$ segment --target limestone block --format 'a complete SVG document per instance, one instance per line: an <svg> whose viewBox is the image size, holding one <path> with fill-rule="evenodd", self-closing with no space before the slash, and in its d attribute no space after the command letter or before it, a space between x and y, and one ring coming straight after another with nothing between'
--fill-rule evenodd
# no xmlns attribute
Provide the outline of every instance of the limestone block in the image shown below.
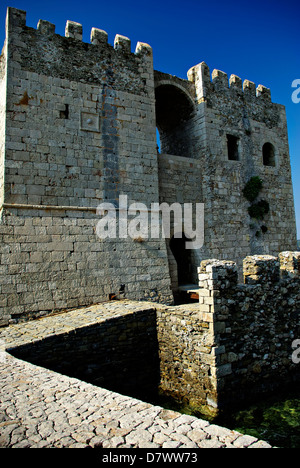
<svg viewBox="0 0 300 468"><path fill-rule="evenodd" d="M65 32L65 36L76 40L82 41L82 25L76 22L75 22L68 20L66 24Z"/></svg>
<svg viewBox="0 0 300 468"><path fill-rule="evenodd" d="M91 37L90 39L92 44L95 45L99 45L106 44L108 40L108 36L107 32L100 29L96 28L93 27L91 31Z"/></svg>
<svg viewBox="0 0 300 468"><path fill-rule="evenodd" d="M284 276L299 276L300 274L300 252L296 251L294 252L281 252L279 255L280 267L281 275Z"/></svg>

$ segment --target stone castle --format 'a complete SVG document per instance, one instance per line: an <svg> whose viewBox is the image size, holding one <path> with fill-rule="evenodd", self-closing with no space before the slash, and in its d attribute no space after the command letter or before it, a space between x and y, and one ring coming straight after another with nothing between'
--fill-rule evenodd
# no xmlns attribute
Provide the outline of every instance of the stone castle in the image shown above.
<svg viewBox="0 0 300 468"><path fill-rule="evenodd" d="M117 34L113 46L107 43L107 32L92 28L91 43L82 43L82 26L68 20L64 37L55 34L55 25L41 19L36 29L26 26L26 12L9 7L7 14L6 38L0 61L1 97L0 120L0 150L1 160L0 197L2 212L1 237L1 323L23 316L35 316L39 313L95 303L115 297L171 303L181 284L197 284L197 270L202 260L213 258L236 261L240 268L244 257L257 254L277 255L281 251L296 250L296 229L286 119L284 106L272 102L269 89L232 75L229 84L227 75L215 69L211 74L205 62L188 70L188 81L153 70L152 49L148 44L138 43L133 54L129 38ZM185 250L181 239L108 239L102 242L95 234L97 206L104 201L118 204L120 194L127 195L129 200L145 203L204 203L204 244L201 249ZM249 202L242 191L252 177L260 177L263 187L257 199L268 205L264 219L249 216ZM156 128L159 132L161 148L157 150Z"/></svg>
<svg viewBox="0 0 300 468"><path fill-rule="evenodd" d="M65 37L56 34L54 24L40 19L36 29L26 26L26 12L8 7L6 25L6 38L0 60L0 197L2 214L0 228L0 322L2 326L63 310L120 299L152 302L159 337L161 388L214 408L251 382L258 391L260 382L274 381L274 373L287 380L287 373L296 369L289 356L292 341L299 331L298 315L300 258L297 252L296 228L285 107L272 102L269 89L234 75L230 77L218 70L210 71L204 62L189 69L186 80L154 70L151 46L139 42L133 54L129 38L117 34L113 46L108 43L106 31L92 28L91 43L82 43L82 25L70 21L66 23ZM202 204L204 208L204 242L201 248L186 251L183 239L176 237L176 227L172 224L170 238L99 238L96 234L99 204L106 202L118 207L120 195L127 195L128 200L149 206L154 203ZM180 291L188 291L199 302L195 305L172 307ZM158 130L160 138L159 150L156 135ZM180 362L175 356L185 356ZM244 277L244 285L237 281Z"/></svg>

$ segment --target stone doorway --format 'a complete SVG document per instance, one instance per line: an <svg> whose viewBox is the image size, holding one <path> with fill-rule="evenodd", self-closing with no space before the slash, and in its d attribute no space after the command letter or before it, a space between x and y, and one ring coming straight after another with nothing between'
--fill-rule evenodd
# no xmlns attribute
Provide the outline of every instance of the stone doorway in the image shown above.
<svg viewBox="0 0 300 468"><path fill-rule="evenodd" d="M186 237L183 233L181 238L177 238L173 236L170 241L170 249L176 261L177 269L177 276L178 286L183 286L181 285L192 283L192 272L191 255L191 251L185 248L185 244L188 239Z"/></svg>
<svg viewBox="0 0 300 468"><path fill-rule="evenodd" d="M192 250L187 249L185 244L188 239L183 233L181 238L172 237L169 244L169 260L171 281L175 303L176 304L188 303L196 301L199 301L198 290L198 286L195 282L195 274L193 266Z"/></svg>

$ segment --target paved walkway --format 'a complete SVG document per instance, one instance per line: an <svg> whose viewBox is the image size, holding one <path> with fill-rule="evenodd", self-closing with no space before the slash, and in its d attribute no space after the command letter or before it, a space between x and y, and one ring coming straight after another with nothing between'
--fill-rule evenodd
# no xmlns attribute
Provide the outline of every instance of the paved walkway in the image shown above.
<svg viewBox="0 0 300 468"><path fill-rule="evenodd" d="M15 358L3 350L22 344L35 341L54 333L60 333L120 314L131 313L145 307L145 303L136 303L127 301L99 305L64 313L25 323L14 325L0 329L0 343L2 347L0 353L0 447L25 448L81 448L85 447L102 448L175 448L272 448L269 444L252 437L211 424L204 420L161 408L127 396L121 395L31 364Z"/></svg>

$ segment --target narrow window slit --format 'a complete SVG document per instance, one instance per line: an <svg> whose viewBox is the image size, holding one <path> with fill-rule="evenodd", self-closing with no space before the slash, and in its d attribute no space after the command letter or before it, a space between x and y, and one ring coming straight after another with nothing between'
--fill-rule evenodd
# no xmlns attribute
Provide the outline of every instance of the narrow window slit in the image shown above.
<svg viewBox="0 0 300 468"><path fill-rule="evenodd" d="M69 117L69 105L67 104L65 104L65 109L60 111L60 118L63 119L68 119Z"/></svg>
<svg viewBox="0 0 300 468"><path fill-rule="evenodd" d="M228 156L228 160L239 161L239 138L232 135L227 135L227 142Z"/></svg>

